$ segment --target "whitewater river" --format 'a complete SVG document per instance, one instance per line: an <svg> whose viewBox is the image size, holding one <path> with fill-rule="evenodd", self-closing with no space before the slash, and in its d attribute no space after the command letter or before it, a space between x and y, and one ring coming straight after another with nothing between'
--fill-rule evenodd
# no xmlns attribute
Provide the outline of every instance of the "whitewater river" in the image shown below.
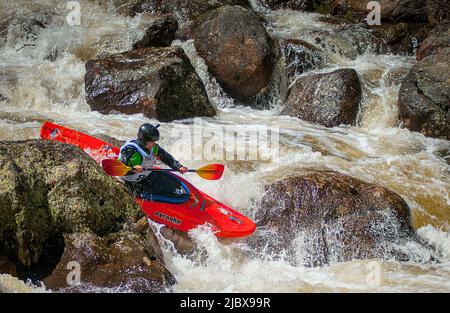
<svg viewBox="0 0 450 313"><path fill-rule="evenodd" d="M391 71L407 71L414 65L414 57L387 55L376 55L369 50L361 55L327 53L325 65L314 72L327 72L344 67L355 68L363 85L363 99L358 117L358 126L327 128L307 123L295 118L278 115L282 107L276 96L271 101L271 110L259 111L235 104L223 92L208 72L203 60L197 55L192 41L175 41L173 45L182 46L204 83L211 101L218 111L217 117L200 120L204 127L221 131L228 125L265 125L273 129L279 129L279 157L265 162L218 160L227 166L221 181L207 181L191 175L188 179L205 192L251 217L255 216L258 201L261 197L263 185L303 167L328 168L389 188L403 197L412 210L413 224L420 236L440 251L442 261L438 264L402 263L394 261L360 260L313 268L296 266L280 257L262 253L252 253L244 240L230 243L219 242L215 236L206 230L198 229L191 233L200 250L198 258L186 258L177 253L165 239L159 236L167 266L176 278L175 292L333 292L337 291L368 292L424 291L450 292L450 158L450 145L448 141L429 138L397 127L397 101L400 85L389 86L386 79ZM36 40L25 37L19 25L10 25L4 46L0 52L0 134L0 140L18 140L38 138L41 121L48 120L91 134L106 134L122 140L134 138L137 128L144 122L157 123L141 115L103 115L91 111L85 99L84 83L85 61L111 53L130 50L133 43L142 36L149 21L141 16L133 18L114 15L112 8L98 6L89 1L81 1L81 26L69 26L65 19L68 10L57 1L10 1L0 0L2 16L12 9L24 18L55 12L49 27L36 30ZM332 31L335 26L321 22L318 15L283 10L270 12L253 3L254 9L266 15L268 32L275 37L310 40L310 34L318 30ZM183 152L170 136L172 129L183 122L161 123L161 146L174 154L184 164L191 167L207 164L209 160L190 160L187 151ZM0 287L8 291L46 291L45 287L27 286L8 276L0 274ZM374 281L369 274L375 263L381 269L380 279ZM192 121L183 121L187 128L193 130ZM406 249L417 250L416 245ZM422 251L410 251L418 255Z"/></svg>

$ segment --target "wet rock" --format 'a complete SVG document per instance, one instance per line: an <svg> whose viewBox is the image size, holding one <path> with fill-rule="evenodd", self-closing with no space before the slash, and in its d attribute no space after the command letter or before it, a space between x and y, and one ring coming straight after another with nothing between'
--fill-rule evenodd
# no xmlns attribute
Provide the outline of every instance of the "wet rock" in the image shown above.
<svg viewBox="0 0 450 313"><path fill-rule="evenodd" d="M197 19L194 33L195 47L198 53L205 61L209 70L226 92L245 103L268 87L274 67L275 59L274 45L258 16L251 11L240 6L224 6Z"/></svg>
<svg viewBox="0 0 450 313"><path fill-rule="evenodd" d="M169 15L157 19L147 30L143 38L137 42L133 45L133 49L137 49L151 47L155 47L170 46L175 37L175 33L178 28L178 24L175 18Z"/></svg>
<svg viewBox="0 0 450 313"><path fill-rule="evenodd" d="M142 49L113 55L109 58L88 61L86 65L85 84L87 101L91 108L104 114L121 112L119 113L131 114L142 113L148 117L167 122L179 119L190 118L198 116L214 116L216 112L209 102L204 85L195 71L184 51L179 47L163 47Z"/></svg>
<svg viewBox="0 0 450 313"><path fill-rule="evenodd" d="M446 48L450 48L450 22L444 23L435 28L431 31L431 35L424 40L421 44L418 50L416 55L417 61L419 61L426 57L437 53L442 50Z"/></svg>
<svg viewBox="0 0 450 313"><path fill-rule="evenodd" d="M319 68L323 63L323 59L321 55L321 51L314 46L306 42L301 40L291 39L285 39L287 40L282 40L281 44L286 64L285 67L289 80L304 73L310 70Z"/></svg>
<svg viewBox="0 0 450 313"><path fill-rule="evenodd" d="M67 292L80 292L95 288L120 288L122 292L160 292L169 291L168 286L173 285L175 281L174 277L168 272L151 243L147 241L143 235L129 232L120 232L102 238L91 233L77 233L64 235L64 250L60 260L51 274L43 280L47 288ZM69 285L67 281L71 282L71 273L78 267L80 271L80 281L78 285Z"/></svg>
<svg viewBox="0 0 450 313"><path fill-rule="evenodd" d="M380 0L381 14L382 20L399 21L426 21L427 13L426 2L422 0ZM373 9L368 9L367 5L371 0L348 0L350 1L341 2L350 9L354 11L368 13Z"/></svg>
<svg viewBox="0 0 450 313"><path fill-rule="evenodd" d="M398 106L399 110L399 118L405 127L411 130L420 132L426 136L438 138L450 139L450 65L448 61L450 58L450 48L446 48L437 53L424 58L413 67L403 82L399 94Z"/></svg>
<svg viewBox="0 0 450 313"><path fill-rule="evenodd" d="M427 10L427 14L428 22L432 25L437 25L445 21L446 21L450 20L450 2L447 0L426 0Z"/></svg>
<svg viewBox="0 0 450 313"><path fill-rule="evenodd" d="M194 252L196 248L195 244L192 240L188 233L167 227L163 227L161 230L161 235L172 243L173 243L174 247L177 251L177 253L184 255L188 255Z"/></svg>
<svg viewBox="0 0 450 313"><path fill-rule="evenodd" d="M358 259L374 258L407 260L413 257L401 249L407 241L419 244L410 222L410 208L400 196L385 188L365 182L337 172L326 170L307 169L304 173L279 180L267 186L256 215L257 226L260 231L271 232L276 245L271 247L274 251L284 249L292 262L315 266ZM431 252L426 256L431 257Z"/></svg>
<svg viewBox="0 0 450 313"><path fill-rule="evenodd" d="M404 68L395 68L397 69L393 69L388 72L385 78L385 85L388 86L396 86L401 84L406 76L408 75L409 71L408 69Z"/></svg>
<svg viewBox="0 0 450 313"><path fill-rule="evenodd" d="M340 56L344 56L350 59L355 59L359 56L367 52L378 53L385 51L388 49L387 45L379 35L373 31L367 28L367 26L363 24L343 24L335 27L331 30L327 30L315 31L310 34L314 42L314 45L318 47L324 52L336 54Z"/></svg>
<svg viewBox="0 0 450 313"><path fill-rule="evenodd" d="M177 19L179 26L179 30L177 33L177 37L181 38L185 38L185 37L189 31L190 24L197 18L202 15L212 11L224 5L239 5L245 7L250 7L248 0L140 0L129 9L131 17L135 15L135 14L145 12L153 14L172 14Z"/></svg>
<svg viewBox="0 0 450 313"><path fill-rule="evenodd" d="M48 287L56 289L68 287L69 262L76 261L81 265L81 281L93 288L118 287L124 284L128 290L139 291L156 291L167 290L174 281L172 275L165 269L163 256L156 237L151 230L142 232L141 221L136 222L143 214L126 188L115 179L105 174L95 161L77 147L56 142L37 140L14 142L0 142L0 169L2 173L0 180L0 269L21 279L30 279L35 282L43 280ZM87 290L81 286L68 288L74 291Z"/></svg>
<svg viewBox="0 0 450 313"><path fill-rule="evenodd" d="M120 140L114 137L104 134L91 134L91 135L117 147L121 147L127 141Z"/></svg>
<svg viewBox="0 0 450 313"><path fill-rule="evenodd" d="M344 124L354 124L361 99L361 86L355 70L351 69L340 69L330 73L305 76L298 78L291 89L281 114L297 117L303 120L323 125L327 127L332 127Z"/></svg>
<svg viewBox="0 0 450 313"><path fill-rule="evenodd" d="M59 143L37 140L14 142L0 142L0 166L2 174L0 178L0 216L0 236L2 244L1 251L8 257L25 266L36 265L45 254L46 245L62 233L89 231L99 235L105 235L111 232L120 230L126 219L140 214L140 209L129 195L125 187L121 185L113 178L105 174L95 161L78 148Z"/></svg>
<svg viewBox="0 0 450 313"><path fill-rule="evenodd" d="M410 34L407 23L383 23L382 25L371 28L375 36L381 40L383 44L379 45L380 48L378 50L379 53L390 53L412 55L414 51L413 40L413 36Z"/></svg>
<svg viewBox="0 0 450 313"><path fill-rule="evenodd" d="M258 0L261 4L273 10L284 9L312 11L316 7L315 4L319 1L309 0Z"/></svg>

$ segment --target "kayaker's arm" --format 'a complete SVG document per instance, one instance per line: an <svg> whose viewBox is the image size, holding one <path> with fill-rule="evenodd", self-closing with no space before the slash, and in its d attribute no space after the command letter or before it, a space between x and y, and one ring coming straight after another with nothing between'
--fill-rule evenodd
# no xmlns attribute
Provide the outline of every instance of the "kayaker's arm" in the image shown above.
<svg viewBox="0 0 450 313"><path fill-rule="evenodd" d="M141 165L143 161L142 156L132 147L128 148L127 148L122 151L120 161L126 165L132 167L136 166L137 165Z"/></svg>
<svg viewBox="0 0 450 313"><path fill-rule="evenodd" d="M157 152L157 157L165 164L175 170L181 170L179 169L183 167L183 165L173 158L173 156L163 149L158 145Z"/></svg>

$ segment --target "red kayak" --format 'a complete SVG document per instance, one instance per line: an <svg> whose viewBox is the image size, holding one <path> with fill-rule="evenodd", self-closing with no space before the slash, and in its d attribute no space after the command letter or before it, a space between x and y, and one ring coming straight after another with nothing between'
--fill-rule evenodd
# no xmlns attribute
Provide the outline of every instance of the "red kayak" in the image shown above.
<svg viewBox="0 0 450 313"><path fill-rule="evenodd" d="M201 225L208 225L217 237L232 238L249 236L255 231L256 225L252 220L226 205L216 200L199 190L183 178L170 172L159 172L153 171L149 181L156 181L149 189L145 187L135 200L141 207L143 211L150 219L173 228L186 232ZM117 158L119 153L119 148L97 138L50 122L44 122L41 128L40 135L42 139L58 141L78 146L99 163L104 159Z"/></svg>

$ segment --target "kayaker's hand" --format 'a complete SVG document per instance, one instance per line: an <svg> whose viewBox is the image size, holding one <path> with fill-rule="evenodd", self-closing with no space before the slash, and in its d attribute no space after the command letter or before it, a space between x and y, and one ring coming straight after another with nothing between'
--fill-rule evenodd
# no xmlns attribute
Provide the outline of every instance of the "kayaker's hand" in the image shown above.
<svg viewBox="0 0 450 313"><path fill-rule="evenodd" d="M188 168L183 166L184 167L180 167L179 170L179 172L183 174L187 172L188 170Z"/></svg>
<svg viewBox="0 0 450 313"><path fill-rule="evenodd" d="M141 165L137 165L133 167L134 172L138 173L142 172L142 167Z"/></svg>

